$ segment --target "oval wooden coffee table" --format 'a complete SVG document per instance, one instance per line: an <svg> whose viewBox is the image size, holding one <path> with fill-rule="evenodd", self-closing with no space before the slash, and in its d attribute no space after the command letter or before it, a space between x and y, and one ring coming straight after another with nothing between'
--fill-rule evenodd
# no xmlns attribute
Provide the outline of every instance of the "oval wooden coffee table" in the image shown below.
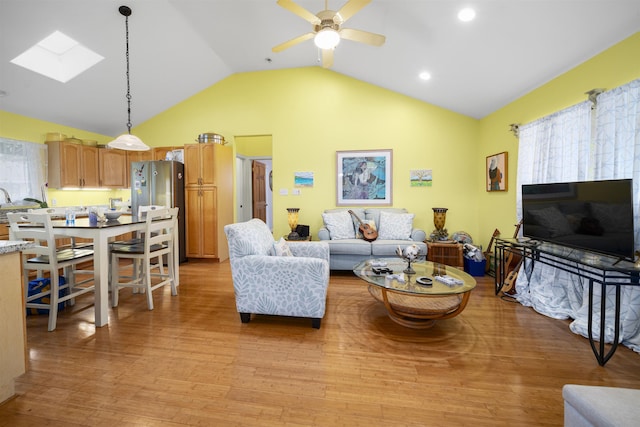
<svg viewBox="0 0 640 427"><path fill-rule="evenodd" d="M429 328L438 320L453 318L463 311L468 301L471 292L476 286L476 280L471 276L463 271L456 268L428 261L414 262L412 266L416 273L411 275L402 273L407 263L395 258L365 260L354 267L354 273L360 278L369 283L369 292L377 300L384 304L391 319L401 325L413 328ZM404 274L405 283L392 279L388 279L386 274L377 274L373 272L371 262L386 262L388 268L393 270L394 274ZM448 275L463 282L460 284L448 285L436 280L436 276ZM422 277L431 278L431 285L418 284L417 279Z"/></svg>

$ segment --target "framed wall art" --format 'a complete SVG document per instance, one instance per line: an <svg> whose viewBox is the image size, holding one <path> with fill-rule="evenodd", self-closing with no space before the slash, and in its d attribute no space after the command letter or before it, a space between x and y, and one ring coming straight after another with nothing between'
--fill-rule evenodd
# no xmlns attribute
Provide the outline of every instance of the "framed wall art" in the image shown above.
<svg viewBox="0 0 640 427"><path fill-rule="evenodd" d="M336 151L337 159L337 197L336 206L344 206L364 205L371 206L383 206L392 204L392 149L384 150L344 151Z"/></svg>
<svg viewBox="0 0 640 427"><path fill-rule="evenodd" d="M508 187L508 180L507 171L508 161L507 152L503 152L486 157L486 191L506 191Z"/></svg>

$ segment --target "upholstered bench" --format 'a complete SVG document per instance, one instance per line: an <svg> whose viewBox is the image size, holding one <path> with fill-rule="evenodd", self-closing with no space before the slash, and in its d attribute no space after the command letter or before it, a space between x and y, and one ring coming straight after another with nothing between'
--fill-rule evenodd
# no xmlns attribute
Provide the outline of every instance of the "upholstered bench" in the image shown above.
<svg viewBox="0 0 640 427"><path fill-rule="evenodd" d="M564 400L564 426L569 427L596 426L600 427L607 426L615 427L636 426L640 425L640 390L634 389L566 384L563 388L562 393Z"/></svg>

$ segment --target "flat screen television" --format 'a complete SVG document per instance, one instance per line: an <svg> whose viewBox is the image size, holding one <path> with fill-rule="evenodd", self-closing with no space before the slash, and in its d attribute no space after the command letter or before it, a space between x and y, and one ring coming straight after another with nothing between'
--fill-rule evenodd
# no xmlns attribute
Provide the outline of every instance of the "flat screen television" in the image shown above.
<svg viewBox="0 0 640 427"><path fill-rule="evenodd" d="M523 235L529 238L611 255L618 258L634 260L633 195L631 178L630 179L610 180L522 185Z"/></svg>

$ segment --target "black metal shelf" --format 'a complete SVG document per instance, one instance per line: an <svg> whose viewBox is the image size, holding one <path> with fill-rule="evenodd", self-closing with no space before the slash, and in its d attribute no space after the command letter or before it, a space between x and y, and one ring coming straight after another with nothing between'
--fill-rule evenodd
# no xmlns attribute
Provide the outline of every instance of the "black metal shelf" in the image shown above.
<svg viewBox="0 0 640 427"><path fill-rule="evenodd" d="M620 336L621 286L640 286L640 269L632 262L600 254L559 245L522 238L496 238L494 250L495 290L497 296L502 291L506 277L505 254L513 251L523 257L523 270L529 279L536 261L576 275L588 281L588 321L587 325L589 342L599 365L604 366L609 359L613 356L618 346ZM615 286L615 314L614 339L607 352L605 341L606 301L607 294L605 289L609 286ZM594 285L599 285L601 289L600 308L600 340L597 345L593 337L593 329Z"/></svg>

